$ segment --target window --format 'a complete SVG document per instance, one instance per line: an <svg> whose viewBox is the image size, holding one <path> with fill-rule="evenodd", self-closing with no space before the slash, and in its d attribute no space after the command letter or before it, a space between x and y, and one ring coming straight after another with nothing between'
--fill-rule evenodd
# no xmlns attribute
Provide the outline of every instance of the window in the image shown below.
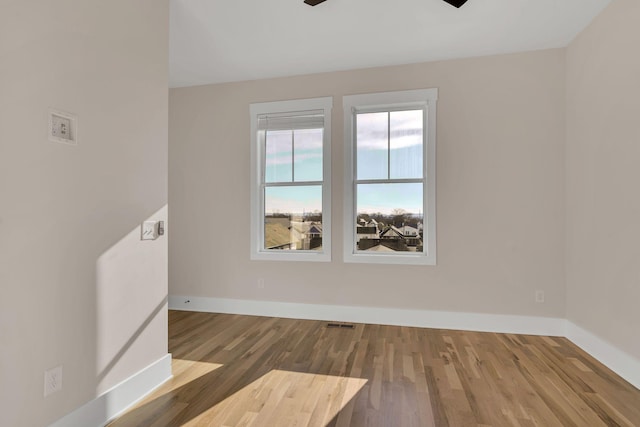
<svg viewBox="0 0 640 427"><path fill-rule="evenodd" d="M345 209L344 262L357 262L436 265L435 217L435 137L437 89L407 91L347 96L343 99L345 130Z"/></svg>
<svg viewBox="0 0 640 427"><path fill-rule="evenodd" d="M330 126L332 97L252 104L250 108L252 140L251 151L252 172L251 181L251 259L270 260L330 261L331 235L330 214L331 210L330 177Z"/></svg>

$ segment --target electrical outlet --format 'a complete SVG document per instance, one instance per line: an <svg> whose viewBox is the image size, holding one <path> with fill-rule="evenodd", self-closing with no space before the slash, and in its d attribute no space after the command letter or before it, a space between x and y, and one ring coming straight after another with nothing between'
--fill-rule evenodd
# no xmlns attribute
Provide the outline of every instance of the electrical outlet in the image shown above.
<svg viewBox="0 0 640 427"><path fill-rule="evenodd" d="M69 118L63 117L57 115L53 115L52 120L52 128L51 130L52 136L63 139L68 141L72 140L71 121Z"/></svg>
<svg viewBox="0 0 640 427"><path fill-rule="evenodd" d="M264 278L260 278L258 279L258 283L257 285L259 289L264 289L265 285L265 281Z"/></svg>
<svg viewBox="0 0 640 427"><path fill-rule="evenodd" d="M538 303L544 303L545 299L545 295L543 290L537 290L535 293L535 302Z"/></svg>
<svg viewBox="0 0 640 427"><path fill-rule="evenodd" d="M44 396L46 397L49 395L62 389L62 365L56 367L49 370L45 371L44 376Z"/></svg>
<svg viewBox="0 0 640 427"><path fill-rule="evenodd" d="M73 114L63 112L54 110L49 110L49 140L53 142L75 145L78 143L77 134L77 116Z"/></svg>

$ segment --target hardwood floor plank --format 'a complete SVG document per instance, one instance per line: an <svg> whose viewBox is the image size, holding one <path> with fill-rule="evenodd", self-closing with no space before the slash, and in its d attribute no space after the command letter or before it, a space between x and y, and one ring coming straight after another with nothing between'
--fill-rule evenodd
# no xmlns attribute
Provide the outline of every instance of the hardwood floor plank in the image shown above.
<svg viewBox="0 0 640 427"><path fill-rule="evenodd" d="M353 328L327 328L327 322L188 312L169 311L169 349L173 356L173 378L110 425L114 427L237 426L389 427L460 427L475 426L490 427L640 426L640 392L564 338L486 333L358 324Z"/></svg>

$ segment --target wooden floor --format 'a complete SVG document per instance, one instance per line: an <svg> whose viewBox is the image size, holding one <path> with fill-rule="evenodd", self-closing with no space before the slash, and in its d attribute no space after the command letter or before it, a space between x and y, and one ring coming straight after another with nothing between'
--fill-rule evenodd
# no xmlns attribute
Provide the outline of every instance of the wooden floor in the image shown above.
<svg viewBox="0 0 640 427"><path fill-rule="evenodd" d="M262 426L273 427L296 426L453 426L519 426L523 427L584 426L640 426L640 392L564 338L556 338L357 324L353 328L327 328L326 322L174 311L169 312L169 349L173 356L173 378L110 426Z"/></svg>

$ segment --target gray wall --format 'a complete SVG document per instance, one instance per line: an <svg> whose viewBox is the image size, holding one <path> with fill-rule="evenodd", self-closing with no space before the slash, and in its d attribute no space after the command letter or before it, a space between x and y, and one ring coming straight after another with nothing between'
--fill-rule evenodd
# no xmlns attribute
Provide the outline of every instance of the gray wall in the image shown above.
<svg viewBox="0 0 640 427"><path fill-rule="evenodd" d="M633 0L616 0L569 46L567 53L567 257L567 315L570 320L640 360L640 342L638 338L640 289L640 107L640 56L637 51L640 40L640 2Z"/></svg>
<svg viewBox="0 0 640 427"><path fill-rule="evenodd" d="M168 1L31 0L2 2L0 17L0 343L0 426L46 426L167 354L167 238L141 243L139 225L146 218L166 219L167 202L168 26ZM48 107L78 114L80 143L76 148L47 141ZM63 364L63 390L43 399L43 371Z"/></svg>
<svg viewBox="0 0 640 427"><path fill-rule="evenodd" d="M460 60L175 89L170 91L169 156L171 214L173 235L170 250L170 294L292 302L564 317L565 303L564 272L564 162L565 119L565 51L561 49ZM431 87L439 88L437 156L437 205L438 265L434 267L389 265L347 264L342 263L343 131L342 95ZM332 146L333 174L333 261L329 263L249 261L249 149L249 103L334 95ZM546 291L546 304L536 304L534 300L536 288ZM264 278L264 289L257 287L259 278Z"/></svg>

